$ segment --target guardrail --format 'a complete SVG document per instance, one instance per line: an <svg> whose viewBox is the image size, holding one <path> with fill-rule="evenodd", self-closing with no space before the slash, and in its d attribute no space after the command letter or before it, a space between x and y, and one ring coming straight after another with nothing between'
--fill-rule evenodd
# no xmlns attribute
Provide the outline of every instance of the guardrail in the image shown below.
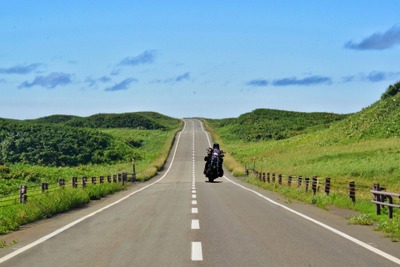
<svg viewBox="0 0 400 267"><path fill-rule="evenodd" d="M38 186L28 188L28 186L24 185L20 185L19 192L18 193L0 198L0 208L5 207L11 205L20 204L24 204L28 201L28 197L33 197L47 191L51 192L60 188L69 187L76 188L80 187L85 189L89 184L94 185L99 185L105 183L122 183L123 186L127 182L136 182L136 173L129 174L124 172L114 175L102 176L97 177L93 176L89 180L88 177L84 176L79 179L78 177L74 177L68 182L63 178L59 178L57 183L51 184L43 182Z"/></svg>
<svg viewBox="0 0 400 267"><path fill-rule="evenodd" d="M394 204L393 201L393 197L395 197L400 198L400 194L396 193L389 192L383 191L381 191L386 189L384 188L379 186L379 184L374 184L373 190L369 191L374 195L374 199L371 202L376 204L376 214L379 215L381 214L381 207L386 206L388 207L388 216L390 219L393 218L393 208L400 208L400 204ZM388 202L384 201L388 200Z"/></svg>
<svg viewBox="0 0 400 267"><path fill-rule="evenodd" d="M42 182L41 185L29 188L29 195L28 194L28 187L25 185L20 185L19 192L14 194L10 194L2 197L0 197L0 208L12 205L19 204L23 204L27 202L28 196L31 197L47 191L51 191L56 190L58 184L59 189L61 187L71 186L73 188L77 188L80 186L84 189L91 181L91 185L102 184L106 182L110 183L114 182L121 182L124 186L124 183L130 181L133 183L137 181L136 174L137 176L135 162L132 162L132 173L129 173L130 179L128 177L128 172L119 173L116 175L101 176L97 177L94 176L89 179L84 175L79 183L78 177L72 177L71 181L67 184L65 178L59 178L57 183L50 185L49 189L49 183L45 182Z"/></svg>
<svg viewBox="0 0 400 267"><path fill-rule="evenodd" d="M104 176L96 177L95 176L91 177L91 185L101 184L105 183L105 180L109 183L114 183L118 182L124 185L128 180L128 173L124 172L116 175L109 175L105 178ZM27 202L28 196L28 187L25 185L21 185L19 192L19 203L22 204ZM78 181L78 177L72 177L70 186L73 188L78 188L79 183ZM81 187L84 188L88 185L88 177L84 176L81 179ZM49 190L49 184L45 182L41 183L41 191L44 192ZM65 179L61 178L58 181L58 187L64 188L63 187L67 186ZM131 180L131 182L135 182L135 176L133 173Z"/></svg>
<svg viewBox="0 0 400 267"><path fill-rule="evenodd" d="M250 172L261 182L275 184L281 186L285 185L289 187L295 186L296 188L305 190L305 192L309 192L311 187L313 196L322 189L325 195L329 195L332 187L331 182L331 178L322 178L315 176L311 178L310 177L296 176L289 176L280 174L260 172L256 170L251 170L245 169L245 175L248 176ZM370 186L357 186L357 192L362 191L365 193L370 192L375 195L373 201L371 202L376 204L376 209L377 215L381 215L381 207L388 207L388 215L390 219L393 217L393 208L400 208L400 204L394 203L392 198L397 196L400 200L400 194L383 191L386 188L381 188L378 184L374 184L372 191ZM336 190L339 190L343 194L347 194L354 204L356 201L356 184L353 180L346 184L335 185ZM285 176L286 183L283 181Z"/></svg>
<svg viewBox="0 0 400 267"><path fill-rule="evenodd" d="M329 196L331 189L331 177L326 177L325 179L315 176L311 177L295 176L289 176L267 172L260 172L256 170L252 170L253 175L258 178L259 181L266 183L270 183L274 184L277 180L279 185L283 185L283 177L287 177L287 186L292 188L292 184L295 180L295 185L298 189L304 187L306 193L310 190L310 186L314 196L318 192L323 185L325 194ZM356 201L356 185L354 181L348 182L347 189L348 195L354 204ZM249 170L245 169L245 175L249 175Z"/></svg>

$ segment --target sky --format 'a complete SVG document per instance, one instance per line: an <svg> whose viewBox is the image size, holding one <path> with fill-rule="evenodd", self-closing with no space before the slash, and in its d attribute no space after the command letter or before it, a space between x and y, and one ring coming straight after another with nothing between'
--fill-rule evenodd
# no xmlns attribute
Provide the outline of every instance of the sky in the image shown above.
<svg viewBox="0 0 400 267"><path fill-rule="evenodd" d="M176 118L192 117L221 118L237 117L258 108L264 108L308 112L330 112L343 114L357 112L379 100L389 86L400 80L400 0L282 0L238 1L180 0L156 1L114 0L110 1L78 0L63 1L57 0L1 0L0 17L0 118L31 119L57 114L88 116L95 114L152 111Z"/></svg>

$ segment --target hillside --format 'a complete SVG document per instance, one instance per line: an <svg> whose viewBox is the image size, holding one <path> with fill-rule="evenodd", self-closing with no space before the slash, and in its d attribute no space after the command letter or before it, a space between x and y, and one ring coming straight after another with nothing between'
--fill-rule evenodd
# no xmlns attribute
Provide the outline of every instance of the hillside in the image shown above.
<svg viewBox="0 0 400 267"><path fill-rule="evenodd" d="M82 117L66 115L54 115L41 118L35 120L31 120L31 122L40 123L46 123L61 124L67 126L86 128L128 128L130 129L167 130L175 128L179 125L180 121L176 119L154 112L131 112L133 113L110 114L97 114L86 117Z"/></svg>
<svg viewBox="0 0 400 267"><path fill-rule="evenodd" d="M313 130L317 127L308 127L302 134L281 140L270 140L262 142L250 142L244 137L240 140L237 135L229 135L226 126L216 127L216 123L209 123L216 139L221 142L225 150L243 166L250 166L290 175L295 175L327 177L334 177L337 183L346 183L352 180L361 185L369 187L378 181L385 186L390 186L393 190L400 189L400 182L398 184L400 155L400 92L393 91L389 94L385 93L380 100L370 106L339 121L331 123L328 128ZM239 166L233 164L230 168L239 170ZM400 89L399 82L396 87ZM235 121L230 118L228 122Z"/></svg>
<svg viewBox="0 0 400 267"><path fill-rule="evenodd" d="M112 136L98 132L57 125L43 124L35 124L28 122L0 120L0 164L22 162L30 164L34 164L50 166L75 166L79 164L98 163L110 162L114 160L122 159L122 155L115 154L111 158L109 153L114 150Z"/></svg>
<svg viewBox="0 0 400 267"><path fill-rule="evenodd" d="M180 127L180 121L157 113L147 112L141 113L107 114L98 114L84 118L66 115L55 115L37 119L23 121L4 119L0 119L0 164L11 163L24 163L48 166L73 166L89 164L101 164L124 160L132 156L134 150L142 146L142 141L134 137L122 140L110 134L102 132L101 129L109 128L141 129L166 131Z"/></svg>
<svg viewBox="0 0 400 267"><path fill-rule="evenodd" d="M260 141L286 139L298 135L330 127L335 122L345 119L349 115L344 115L329 113L322 113L318 112L310 113L289 111L266 109L257 109L252 112L246 113L236 118L214 120L210 119L207 120L213 128L218 128L222 138L229 140Z"/></svg>
<svg viewBox="0 0 400 267"><path fill-rule="evenodd" d="M355 140L362 139L380 138L395 137L400 137L400 93L392 97L380 100L370 106L340 122L333 126L330 130L325 133L329 138L338 140L346 140L351 139Z"/></svg>
<svg viewBox="0 0 400 267"><path fill-rule="evenodd" d="M55 124L64 123L75 118L79 118L78 116L55 114L57 115L52 115L36 119L32 120L26 120L35 123L51 123Z"/></svg>

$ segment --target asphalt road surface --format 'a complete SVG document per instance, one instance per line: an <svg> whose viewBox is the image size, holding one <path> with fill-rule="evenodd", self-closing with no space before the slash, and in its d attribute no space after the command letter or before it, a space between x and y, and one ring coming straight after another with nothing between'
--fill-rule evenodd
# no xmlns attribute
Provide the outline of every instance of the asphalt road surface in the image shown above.
<svg viewBox="0 0 400 267"><path fill-rule="evenodd" d="M325 211L312 206L288 201L283 197L251 186L225 173L225 177L217 179L215 183L207 183L203 174L205 149L211 145L210 139L199 120L186 119L183 131L179 132L164 171L148 182L133 186L128 190L104 199L84 209L73 211L54 218L30 225L15 233L2 237L7 241L16 240L16 244L0 250L0 266L58 266L212 266L396 266L400 264L400 247L369 227L348 225L345 218L338 213Z"/></svg>

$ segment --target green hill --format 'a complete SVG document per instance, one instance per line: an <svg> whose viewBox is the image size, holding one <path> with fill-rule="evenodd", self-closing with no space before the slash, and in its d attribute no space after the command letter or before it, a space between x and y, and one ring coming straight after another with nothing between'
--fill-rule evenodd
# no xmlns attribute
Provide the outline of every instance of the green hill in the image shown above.
<svg viewBox="0 0 400 267"><path fill-rule="evenodd" d="M55 114L57 115L52 115L36 119L32 120L26 120L36 123L54 123L52 124L64 123L70 120L75 118L79 118L78 116Z"/></svg>
<svg viewBox="0 0 400 267"><path fill-rule="evenodd" d="M241 137L236 134L230 134L227 129L237 127L237 119L232 119L209 123L216 139L221 142L225 150L240 163L228 167L239 172L240 164L257 168L277 172L288 175L296 175L326 177L333 177L337 183L344 184L352 180L360 185L370 188L372 184L378 182L395 190L399 188L398 178L400 174L399 164L400 160L400 90L393 90L394 87L400 89L400 83L389 87L380 100L356 113L347 115L341 120L326 124L321 124L305 128L302 134L281 140L272 140L251 142L245 134ZM243 125L249 125L250 121L242 121ZM269 124L263 126L269 128Z"/></svg>
<svg viewBox="0 0 400 267"><path fill-rule="evenodd" d="M109 114L97 114L86 117L82 117L66 115L54 115L37 119L31 121L38 123L54 123L68 126L84 128L121 128L157 130L167 130L175 128L179 125L180 121L176 119L154 112L131 112L133 113Z"/></svg>
<svg viewBox="0 0 400 267"><path fill-rule="evenodd" d="M142 145L141 141L133 138L124 140L99 130L106 128L114 128L137 129L166 131L178 128L180 124L180 120L152 112L142 112L140 113L106 114L98 114L87 117L81 117L66 115L54 115L32 120L23 121L6 119L0 119L0 164L19 162L47 166L73 166L89 164L111 163L116 161L123 160L132 155L132 149L136 149Z"/></svg>
<svg viewBox="0 0 400 267"><path fill-rule="evenodd" d="M122 155L115 154L110 158L110 154L113 150L113 141L111 136L91 130L78 129L59 125L43 124L35 124L30 122L18 121L0 120L0 164L22 162L32 164L51 166L73 166L81 164L110 162L114 160L122 159Z"/></svg>
<svg viewBox="0 0 400 267"><path fill-rule="evenodd" d="M286 139L304 134L310 133L311 135L306 139L320 139L327 143L344 142L354 141L362 139L396 137L400 137L400 82L390 85L380 100L356 113L350 114L339 114L315 112L311 113L266 109L257 109L251 112L240 115L238 118L220 119L216 120L212 119L207 119L211 127L216 129L223 139L227 141L242 141L251 142Z"/></svg>
<svg viewBox="0 0 400 267"><path fill-rule="evenodd" d="M400 94L398 94L390 98L380 100L372 105L344 120L341 124L336 125L331 131L337 131L342 134L342 137L372 138L393 137L400 137Z"/></svg>
<svg viewBox="0 0 400 267"><path fill-rule="evenodd" d="M260 141L284 139L309 132L330 127L333 123L345 119L349 115L344 115L329 113L322 113L318 112L310 113L289 111L266 109L257 109L249 113L246 113L236 118L214 120L208 119L209 122L213 128L218 128L222 138L229 140Z"/></svg>
<svg viewBox="0 0 400 267"><path fill-rule="evenodd" d="M355 142L362 139L378 139L394 137L395 138L400 137L400 94L398 93L400 90L400 82L390 86L382 96L380 100L343 120L333 125L330 129L317 134L315 137L328 144L339 142L344 143Z"/></svg>

